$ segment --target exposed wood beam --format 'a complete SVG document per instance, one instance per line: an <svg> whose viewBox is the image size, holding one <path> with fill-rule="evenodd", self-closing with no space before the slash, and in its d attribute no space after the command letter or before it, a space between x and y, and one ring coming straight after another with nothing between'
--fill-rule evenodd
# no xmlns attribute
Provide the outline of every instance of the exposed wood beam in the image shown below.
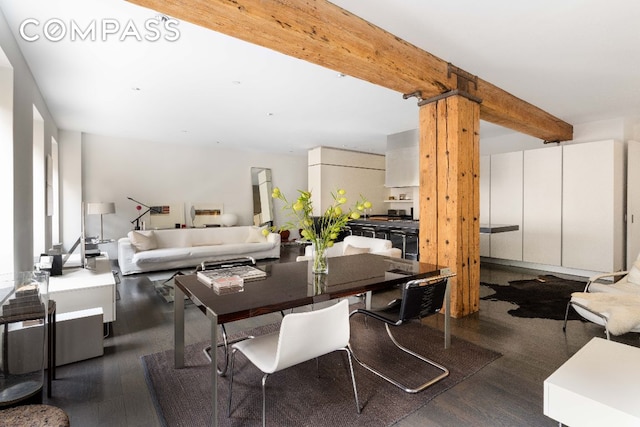
<svg viewBox="0 0 640 427"><path fill-rule="evenodd" d="M341 8L325 0L127 0L134 3L200 26L353 76L404 94L420 90L423 98L429 98L465 86L465 91L482 99L479 118L545 140L561 141L573 139L573 129L571 125L481 79L467 88L466 82L458 83L457 74L448 72L450 68L448 63Z"/></svg>

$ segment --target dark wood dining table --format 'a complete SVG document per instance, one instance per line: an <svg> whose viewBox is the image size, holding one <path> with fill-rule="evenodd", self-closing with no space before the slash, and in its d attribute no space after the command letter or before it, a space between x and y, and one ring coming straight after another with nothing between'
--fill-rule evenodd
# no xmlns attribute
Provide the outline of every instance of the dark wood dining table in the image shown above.
<svg viewBox="0 0 640 427"><path fill-rule="evenodd" d="M266 272L266 277L259 280L246 281L241 292L218 294L210 287L199 280L195 274L179 276L175 278L174 321L174 358L175 368L184 368L184 299L185 295L211 320L211 342L214 349L211 353L212 405L212 425L217 426L217 361L215 345L218 341L218 325L247 318L355 295L365 294L370 296L372 292L389 289L415 279L451 277L453 275L449 268L415 261L370 254L359 254L329 258L329 274L314 274L311 270L311 262L274 263L257 266ZM449 317L449 286L445 299L445 349L450 345Z"/></svg>

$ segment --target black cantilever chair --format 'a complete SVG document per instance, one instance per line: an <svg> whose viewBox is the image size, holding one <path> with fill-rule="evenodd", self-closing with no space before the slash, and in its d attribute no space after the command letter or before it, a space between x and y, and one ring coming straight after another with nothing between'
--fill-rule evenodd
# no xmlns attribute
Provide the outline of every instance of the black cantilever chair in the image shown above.
<svg viewBox="0 0 640 427"><path fill-rule="evenodd" d="M356 309L349 315L363 314L374 319L384 322L388 336L396 347L414 357L433 366L442 372L437 376L430 379L416 388L411 388L373 368L360 360L352 348L352 353L356 361L366 369L408 393L417 393L447 377L450 373L447 368L435 362L400 345L392 333L389 326L399 326L413 319L423 318L439 312L446 301L448 309L449 285L448 277L439 276L437 277L413 280L402 285L402 298L391 301L384 309L376 310ZM449 334L447 321L445 321L445 348L448 347L448 340Z"/></svg>

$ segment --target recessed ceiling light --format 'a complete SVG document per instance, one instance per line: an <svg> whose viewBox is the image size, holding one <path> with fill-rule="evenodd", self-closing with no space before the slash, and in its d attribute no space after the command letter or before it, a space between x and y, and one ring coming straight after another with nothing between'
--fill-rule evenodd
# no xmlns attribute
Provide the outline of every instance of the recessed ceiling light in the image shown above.
<svg viewBox="0 0 640 427"><path fill-rule="evenodd" d="M132 90L135 91L141 91L141 88L139 87L132 87Z"/></svg>
<svg viewBox="0 0 640 427"><path fill-rule="evenodd" d="M269 112L268 111L267 116L274 116L274 113L273 112Z"/></svg>
<svg viewBox="0 0 640 427"><path fill-rule="evenodd" d="M235 80L231 82L232 84L236 85L240 85L242 82L238 80Z"/></svg>
<svg viewBox="0 0 640 427"><path fill-rule="evenodd" d="M343 78L346 77L346 74L342 73L338 73L337 77L339 78Z"/></svg>

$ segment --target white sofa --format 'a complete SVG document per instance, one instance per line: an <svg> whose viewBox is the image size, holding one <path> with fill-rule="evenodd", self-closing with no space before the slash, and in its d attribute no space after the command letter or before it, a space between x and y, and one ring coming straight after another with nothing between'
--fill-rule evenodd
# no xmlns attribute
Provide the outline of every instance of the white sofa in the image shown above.
<svg viewBox="0 0 640 427"><path fill-rule="evenodd" d="M118 260L120 269L123 275L153 271L194 267L204 261L213 261L248 256L258 259L273 258L280 258L280 235L276 233L269 233L266 237L262 235L262 228L250 226L238 226L236 227L219 227L133 231L129 232L127 237L118 240Z"/></svg>
<svg viewBox="0 0 640 427"><path fill-rule="evenodd" d="M369 253L387 256L401 259L402 253L401 249L392 247L392 242L389 240L350 235L346 237L341 242L337 242L331 247L327 249L327 256L332 257L346 255L351 255L361 253ZM297 261L304 261L311 260L313 256L313 245L308 245L305 249L305 255L297 257Z"/></svg>

